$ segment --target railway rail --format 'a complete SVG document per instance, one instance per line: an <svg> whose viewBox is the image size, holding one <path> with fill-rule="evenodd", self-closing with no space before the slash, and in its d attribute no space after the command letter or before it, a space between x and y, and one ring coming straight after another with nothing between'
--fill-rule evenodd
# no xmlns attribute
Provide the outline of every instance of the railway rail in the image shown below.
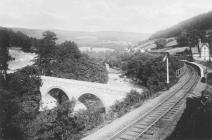
<svg viewBox="0 0 212 140"><path fill-rule="evenodd" d="M117 132L108 139L106 140L136 140L151 139L155 139L155 135L156 131L154 130L157 123L161 121L162 120L169 120L175 116L177 111L179 111L179 110L185 102L185 100L188 95L192 90L199 80L198 70L194 70L197 68L187 65L187 70L184 76L184 81L181 81L179 85L174 89L169 92L168 96L164 99L158 104L150 110L135 120L119 131Z"/></svg>

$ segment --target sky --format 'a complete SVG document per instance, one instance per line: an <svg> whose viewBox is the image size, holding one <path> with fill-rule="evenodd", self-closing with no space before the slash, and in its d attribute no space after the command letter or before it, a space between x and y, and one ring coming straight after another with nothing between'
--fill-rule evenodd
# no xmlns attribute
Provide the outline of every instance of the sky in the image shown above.
<svg viewBox="0 0 212 140"><path fill-rule="evenodd" d="M200 14L212 11L212 0L0 0L0 26L9 27L19 27L41 29L58 29L76 31L113 31L132 32L151 33L167 28L180 22L184 20Z"/></svg>

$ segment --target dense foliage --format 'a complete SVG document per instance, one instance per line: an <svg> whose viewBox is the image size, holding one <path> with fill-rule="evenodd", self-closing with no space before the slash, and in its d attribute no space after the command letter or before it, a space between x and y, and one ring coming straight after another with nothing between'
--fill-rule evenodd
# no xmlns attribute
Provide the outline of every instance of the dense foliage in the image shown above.
<svg viewBox="0 0 212 140"><path fill-rule="evenodd" d="M23 51L31 51L32 43L32 39L34 38L31 38L23 33L19 31L17 32L15 32L11 30L9 30L10 40L10 45L12 46L21 47Z"/></svg>
<svg viewBox="0 0 212 140"><path fill-rule="evenodd" d="M139 93L135 91L131 91L131 92L126 95L126 96L122 101L118 101L113 105L111 107L108 114L106 114L106 119L107 117L110 118L115 118L123 116L125 114L130 111L134 108L138 107L146 100L152 96L151 92L145 91L141 93Z"/></svg>
<svg viewBox="0 0 212 140"><path fill-rule="evenodd" d="M0 87L2 87L5 83L7 78L8 62L10 59L9 52L8 47L9 49L9 35L7 29L3 29L5 28L1 29L0 27Z"/></svg>
<svg viewBox="0 0 212 140"><path fill-rule="evenodd" d="M43 33L43 39L40 40L38 49L39 61L39 67L41 70L41 74L46 75L50 75L51 71L50 64L51 66L52 61L54 61L55 54L56 48L56 42L57 38L55 33L50 31L47 31Z"/></svg>
<svg viewBox="0 0 212 140"><path fill-rule="evenodd" d="M83 124L79 121L78 121L76 117L72 115L73 109L75 102L73 101L69 101L65 102L60 105L52 110L49 110L42 112L36 116L36 117L30 124L30 128L28 131L29 134L31 134L32 138L36 139L55 140L61 140L72 139L76 139L76 137L79 137L79 131L80 131L84 128Z"/></svg>
<svg viewBox="0 0 212 140"><path fill-rule="evenodd" d="M0 27L0 31L2 35L3 34L5 30L7 32L7 36L9 36L9 47L20 47L23 51L27 52L36 51L34 50L38 47L39 39L34 38L30 37L27 35L19 31L16 32L11 29ZM5 34L4 36L6 37Z"/></svg>
<svg viewBox="0 0 212 140"><path fill-rule="evenodd" d="M40 99L40 95L39 88L41 84L41 82L40 78L38 74L38 70L34 67L27 67L15 73L8 75L7 83L8 83L7 87L1 93L1 99L0 97L1 105L1 111L2 111L0 115L2 117L1 120L4 124L0 127L2 127L3 135L2 137L12 139L26 139L23 137L27 137L26 130L29 128L28 125L34 118L38 112Z"/></svg>
<svg viewBox="0 0 212 140"><path fill-rule="evenodd" d="M129 59L125 61L125 65L122 69L126 71L125 75L133 80L138 83L146 87L152 92L154 92L165 89L166 87L166 63L162 61L163 57L164 56L155 56L147 54L134 53ZM182 67L182 62L178 61L176 58L172 57L170 57L169 60L169 66L170 70L169 72L171 85L177 81L177 79L175 75L176 70Z"/></svg>
<svg viewBox="0 0 212 140"><path fill-rule="evenodd" d="M56 61L52 63L51 67L52 71L52 75L55 76L59 77L66 78L81 80L88 81L105 83L108 79L106 67L105 68L104 63L98 62L97 60L93 59L86 55L81 53L75 43L70 41L67 41L63 43L56 46L56 57L55 59Z"/></svg>

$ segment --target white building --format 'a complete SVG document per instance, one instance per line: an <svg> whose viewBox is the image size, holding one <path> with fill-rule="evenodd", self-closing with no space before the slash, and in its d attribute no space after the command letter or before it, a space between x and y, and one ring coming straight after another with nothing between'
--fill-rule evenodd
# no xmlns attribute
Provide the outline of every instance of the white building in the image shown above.
<svg viewBox="0 0 212 140"><path fill-rule="evenodd" d="M200 52L200 56L201 60L206 61L208 61L210 59L210 55L209 44L207 43L202 43L200 39L199 41Z"/></svg>

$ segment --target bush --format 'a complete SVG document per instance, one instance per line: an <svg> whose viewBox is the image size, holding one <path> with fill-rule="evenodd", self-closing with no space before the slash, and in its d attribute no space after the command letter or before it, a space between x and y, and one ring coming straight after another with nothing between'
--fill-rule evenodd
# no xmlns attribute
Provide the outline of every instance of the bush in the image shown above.
<svg viewBox="0 0 212 140"><path fill-rule="evenodd" d="M55 140L73 139L78 135L79 131L83 128L81 124L77 122L76 118L74 116L70 115L73 111L73 107L75 103L74 101L66 101L68 102L64 102L56 108L52 110L49 110L42 112L38 115L37 114L36 118L29 124L27 133L32 135L30 136L35 139Z"/></svg>
<svg viewBox="0 0 212 140"><path fill-rule="evenodd" d="M115 118L123 116L125 114L133 109L133 108L138 107L147 99L152 95L147 91L142 92L144 93L139 93L135 91L130 91L132 92L129 92L125 98L121 101L117 101L114 105L112 105L108 114L105 115L109 118Z"/></svg>
<svg viewBox="0 0 212 140"><path fill-rule="evenodd" d="M157 49L161 49L165 47L166 47L167 41L164 39L159 39L155 41L156 47Z"/></svg>
<svg viewBox="0 0 212 140"><path fill-rule="evenodd" d="M130 78L137 83L142 85L146 87L152 92L156 92L160 90L162 90L166 88L166 62L164 62L162 61L163 57L161 56L155 56L147 55L139 53L135 53L137 54L133 54L130 59L128 59L125 63L125 75L129 78ZM173 85L177 80L175 73L176 70L183 66L183 63L178 60L175 58L170 56L169 58L170 78L170 85Z"/></svg>

